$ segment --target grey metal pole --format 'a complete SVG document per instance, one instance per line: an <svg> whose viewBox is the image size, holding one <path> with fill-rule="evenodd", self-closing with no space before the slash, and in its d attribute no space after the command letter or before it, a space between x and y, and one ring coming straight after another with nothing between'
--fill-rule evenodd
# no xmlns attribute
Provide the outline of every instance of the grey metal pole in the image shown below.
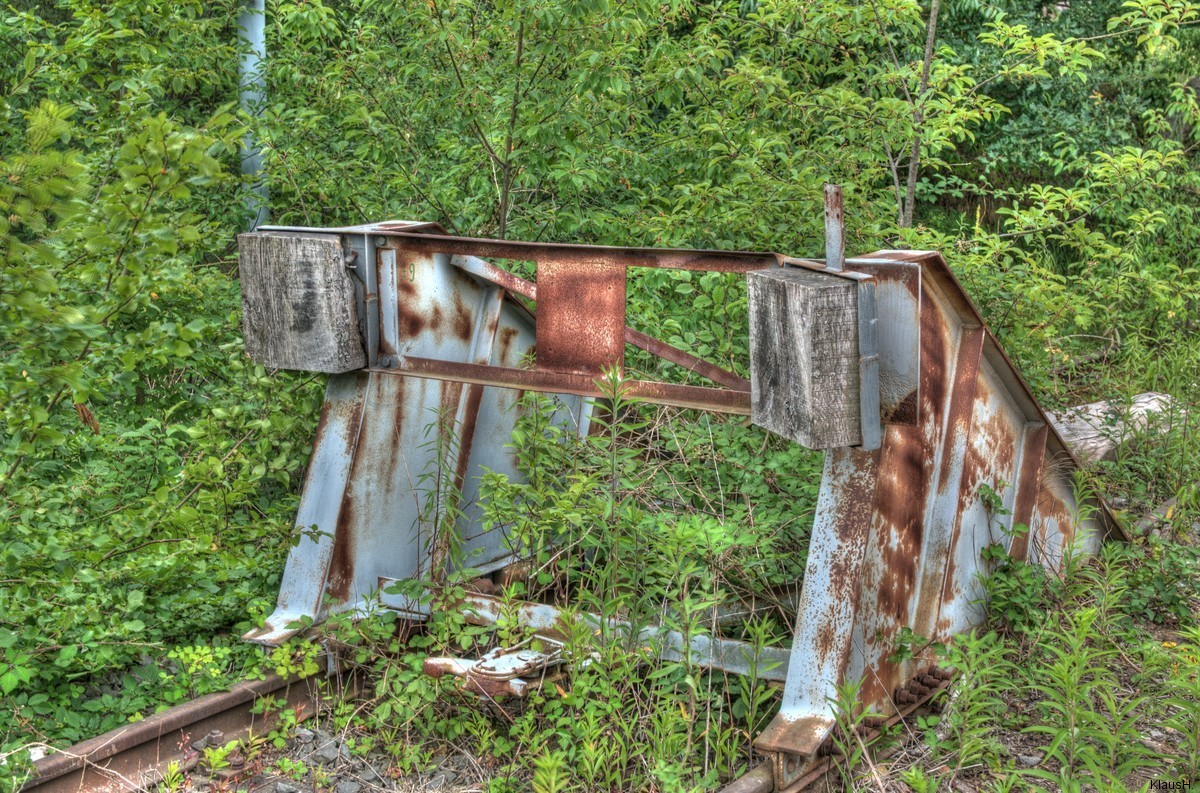
<svg viewBox="0 0 1200 793"><path fill-rule="evenodd" d="M826 268L830 270L840 271L844 269L845 256L844 243L844 230L845 232L842 189L840 185L825 184L824 189Z"/></svg>
<svg viewBox="0 0 1200 793"><path fill-rule="evenodd" d="M265 72L266 50L265 23L265 0L246 0L238 19L239 41L241 55L239 66L239 93L240 107L247 115L256 116L261 112L265 99L266 79ZM247 209L251 216L250 230L269 221L268 189L262 174L262 153L252 132L248 132L243 142L241 168L242 174L249 177L250 185L245 197Z"/></svg>

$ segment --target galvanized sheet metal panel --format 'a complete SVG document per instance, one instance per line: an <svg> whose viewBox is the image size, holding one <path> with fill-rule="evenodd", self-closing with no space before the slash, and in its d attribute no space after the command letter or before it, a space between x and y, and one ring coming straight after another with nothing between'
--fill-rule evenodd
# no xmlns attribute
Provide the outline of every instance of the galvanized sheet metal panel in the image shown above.
<svg viewBox="0 0 1200 793"><path fill-rule="evenodd" d="M379 578L426 577L447 560L434 544L435 498L461 494L456 530L462 539L463 565L486 572L513 560L501 527L483 531L478 480L486 468L521 481L510 444L519 393L514 390L362 371L331 378L296 524L300 538L289 554L277 606L263 628L247 634L248 639L273 645L296 632L287 625L323 619L328 612L368 607ZM451 265L446 255L405 252L369 235L355 234L345 237L345 246L359 252L357 262L375 261L374 269L358 268L364 277L363 304L377 304L378 364L385 367L403 355L426 356L467 363L492 363L516 367L532 352L535 342L534 322L527 311L504 297L504 291ZM586 432L588 405L580 396L558 396L562 409L554 420ZM410 603L415 614L423 608Z"/></svg>
<svg viewBox="0 0 1200 793"><path fill-rule="evenodd" d="M1104 534L1116 528L1099 503L1081 513L1075 504L1070 473L1076 463L1061 448L1028 390L939 256L920 252L886 252L848 261L849 268L870 272L881 286L880 326L902 326L902 316L915 317L919 335L919 385L910 392L916 411L898 407L908 397L895 390L884 402L893 406L879 452L829 451L794 636L793 655L780 712L756 742L758 749L776 754L775 781L780 788L794 782L815 765L819 747L828 737L839 684L861 681L858 706L888 716L899 712L925 687L914 680L930 673L938 660L927 651L907 660L894 660L899 633L906 628L926 641L943 641L984 621L983 549L996 542L1033 560L1052 567L1061 562L1063 546L1078 536L1080 549L1095 550ZM910 348L911 339L895 338L888 370L907 371L897 358ZM1000 496L1000 507L991 511L980 496L985 484ZM1031 526L1028 539L1009 537L1015 522ZM919 267L919 282L913 283L912 267Z"/></svg>

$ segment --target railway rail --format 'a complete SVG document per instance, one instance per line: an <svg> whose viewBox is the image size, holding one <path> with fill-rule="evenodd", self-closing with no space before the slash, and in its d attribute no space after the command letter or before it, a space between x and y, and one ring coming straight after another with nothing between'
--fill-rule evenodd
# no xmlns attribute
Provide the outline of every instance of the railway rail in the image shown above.
<svg viewBox="0 0 1200 793"><path fill-rule="evenodd" d="M198 740L218 733L223 744L266 734L280 725L280 714L290 709L301 723L318 715L323 696L321 680L342 680L334 689L340 696L353 695L352 678L340 675L301 678L270 675L263 679L242 681L227 691L205 695L79 743L36 761L30 778L21 786L22 793L130 793L152 789L162 780L172 763L184 772L193 770L202 762L202 754L192 746ZM936 695L950 688L952 675L939 669L935 680L891 718L865 719L858 727L858 737L868 744L889 728L927 707ZM727 784L719 793L768 793L775 789L773 770L769 762L762 762ZM836 769L836 754L830 752L789 791L803 790ZM253 776L235 769L228 772L235 788ZM275 706L262 712L257 706L266 698Z"/></svg>
<svg viewBox="0 0 1200 793"><path fill-rule="evenodd" d="M272 674L260 680L247 680L236 684L227 691L208 694L92 738L35 761L30 778L20 788L25 793L130 793L153 787L173 762L182 770L190 770L198 764L202 754L192 747L196 741L217 732L224 743L266 734L279 724L282 712L291 710L300 721L316 715L321 694L319 682L327 677L287 678ZM257 707L266 699L271 707Z"/></svg>

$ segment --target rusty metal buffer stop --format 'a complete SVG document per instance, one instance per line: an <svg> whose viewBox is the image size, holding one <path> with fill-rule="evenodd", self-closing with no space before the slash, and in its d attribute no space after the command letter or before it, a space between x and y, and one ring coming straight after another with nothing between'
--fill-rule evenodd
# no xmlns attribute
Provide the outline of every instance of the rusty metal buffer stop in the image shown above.
<svg viewBox="0 0 1200 793"><path fill-rule="evenodd" d="M250 357L268 367L330 373L326 394L296 522L301 538L289 554L275 612L247 639L274 645L333 611L368 609L380 601L415 620L425 617L421 603L379 593L381 581L426 577L448 564L443 544L422 527L431 494L419 484L434 470L453 471L466 564L486 574L516 561L500 529L481 530L478 481L484 469L521 479L508 445L516 417L514 404L523 390L558 394L557 424L586 435L601 372L622 365L626 343L644 349L712 382L709 386L626 380L630 396L659 403L746 415L755 423L807 447L827 450L791 652L767 651L769 663L753 663L749 646L719 637L684 639L661 630L664 654L687 655L702 665L744 673L754 667L785 683L781 710L754 744L771 760L774 789L801 787L829 747L838 685L861 680L856 706L890 720L902 716L943 686L946 676L927 653L893 661L901 629L941 642L983 621L980 549L1001 542L1012 556L1055 567L1069 548L1091 553L1118 526L1102 503L1078 503L1071 482L1075 461L939 253L889 250L846 260L841 253L840 204L829 204L826 262L767 253L621 248L463 238L430 224L397 221L342 228L263 227L238 237L245 340ZM626 274L637 266L745 273L750 307L750 381L626 326ZM530 603L524 613L532 630L553 632L553 607ZM521 279L491 260L535 261L536 281ZM990 508L979 496L984 485L1001 495L1003 509ZM469 605L484 619L496 605L480 595Z"/></svg>

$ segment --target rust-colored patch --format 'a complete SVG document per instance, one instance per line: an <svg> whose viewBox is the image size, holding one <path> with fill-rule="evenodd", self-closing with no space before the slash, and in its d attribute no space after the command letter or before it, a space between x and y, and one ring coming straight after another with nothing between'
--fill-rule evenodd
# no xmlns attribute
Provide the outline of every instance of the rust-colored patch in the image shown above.
<svg viewBox="0 0 1200 793"><path fill-rule="evenodd" d="M477 384L470 384L467 389L466 402L459 440L459 454L456 467L455 480L455 487L457 492L462 492L468 470L482 397L484 392L484 387Z"/></svg>
<svg viewBox="0 0 1200 793"><path fill-rule="evenodd" d="M900 424L916 424L918 420L918 395L916 391L912 391L895 407L890 416L885 418L889 422Z"/></svg>
<svg viewBox="0 0 1200 793"><path fill-rule="evenodd" d="M348 601L351 595L355 559L354 550L355 508L352 494L348 491L343 497L334 532L332 553L326 587L327 592L331 599L340 603Z"/></svg>
<svg viewBox="0 0 1200 793"><path fill-rule="evenodd" d="M388 385L395 390L389 398L394 407L390 413L384 412L374 425L364 428L364 433L377 433L391 439L384 453L384 458L387 462L386 471L382 471L382 483L389 496L397 486L404 487L407 481L406 473L401 469L404 458L404 425L410 382L402 378L392 378L397 382Z"/></svg>
<svg viewBox="0 0 1200 793"><path fill-rule="evenodd" d="M626 288L625 268L602 261L565 262L557 257L551 261L538 261L538 313L536 329L538 367L547 370L598 375L604 368L623 365L625 342Z"/></svg>
<svg viewBox="0 0 1200 793"><path fill-rule="evenodd" d="M506 365L515 365L516 362L510 360L510 356L513 343L519 334L518 329L513 327L505 327L499 330L500 354L500 363Z"/></svg>
<svg viewBox="0 0 1200 793"><path fill-rule="evenodd" d="M1039 492L1048 431L1046 424L1042 425L1026 432L1021 468L1017 481L1017 491L1014 499L1013 518L1013 526L1020 524L1032 528L1034 510ZM1029 532L1014 535L1010 549L1010 554L1014 559L1028 560Z"/></svg>
<svg viewBox="0 0 1200 793"><path fill-rule="evenodd" d="M468 342L471 340L474 328L474 325L471 313L464 304L457 291L454 296L454 309L453 326L456 337L463 341Z"/></svg>
<svg viewBox="0 0 1200 793"><path fill-rule="evenodd" d="M841 648L837 646L837 641L839 633L832 622L827 621L818 628L816 639L816 650L819 656L827 657L840 652Z"/></svg>
<svg viewBox="0 0 1200 793"><path fill-rule="evenodd" d="M460 399L463 387L463 383L450 380L444 380L439 382L439 400L440 412L444 415L448 414L451 421L454 417L454 412Z"/></svg>
<svg viewBox="0 0 1200 793"><path fill-rule="evenodd" d="M1062 536L1063 546L1068 545L1074 540L1075 530L1072 519L1072 509L1047 486L1043 485L1040 489L1037 505L1037 512L1041 519L1041 542L1048 543L1050 539L1048 523L1054 522L1058 531Z"/></svg>
<svg viewBox="0 0 1200 793"><path fill-rule="evenodd" d="M400 302L397 308L397 315L399 335L400 339L413 339L425 328L425 318L419 313L413 310L403 302Z"/></svg>
<svg viewBox="0 0 1200 793"><path fill-rule="evenodd" d="M938 437L937 421L943 413L943 407L950 384L948 380L948 350L950 345L949 330L946 321L928 288L923 285L920 324L920 353L921 357L920 390L921 424L926 427L926 434L935 444Z"/></svg>
<svg viewBox="0 0 1200 793"><path fill-rule="evenodd" d="M908 623L911 598L917 584L918 570L924 536L924 510L926 499L926 482L924 474L924 447L918 428L896 427L888 435L889 442L884 448L877 488L876 508L882 529L878 551L881 556L882 579L877 594L878 611L902 625Z"/></svg>
<svg viewBox="0 0 1200 793"><path fill-rule="evenodd" d="M939 474L939 487L950 480L953 455L949 453L959 436L969 440L977 384L984 336L983 327L962 327L958 349L953 388L948 409L944 447Z"/></svg>

